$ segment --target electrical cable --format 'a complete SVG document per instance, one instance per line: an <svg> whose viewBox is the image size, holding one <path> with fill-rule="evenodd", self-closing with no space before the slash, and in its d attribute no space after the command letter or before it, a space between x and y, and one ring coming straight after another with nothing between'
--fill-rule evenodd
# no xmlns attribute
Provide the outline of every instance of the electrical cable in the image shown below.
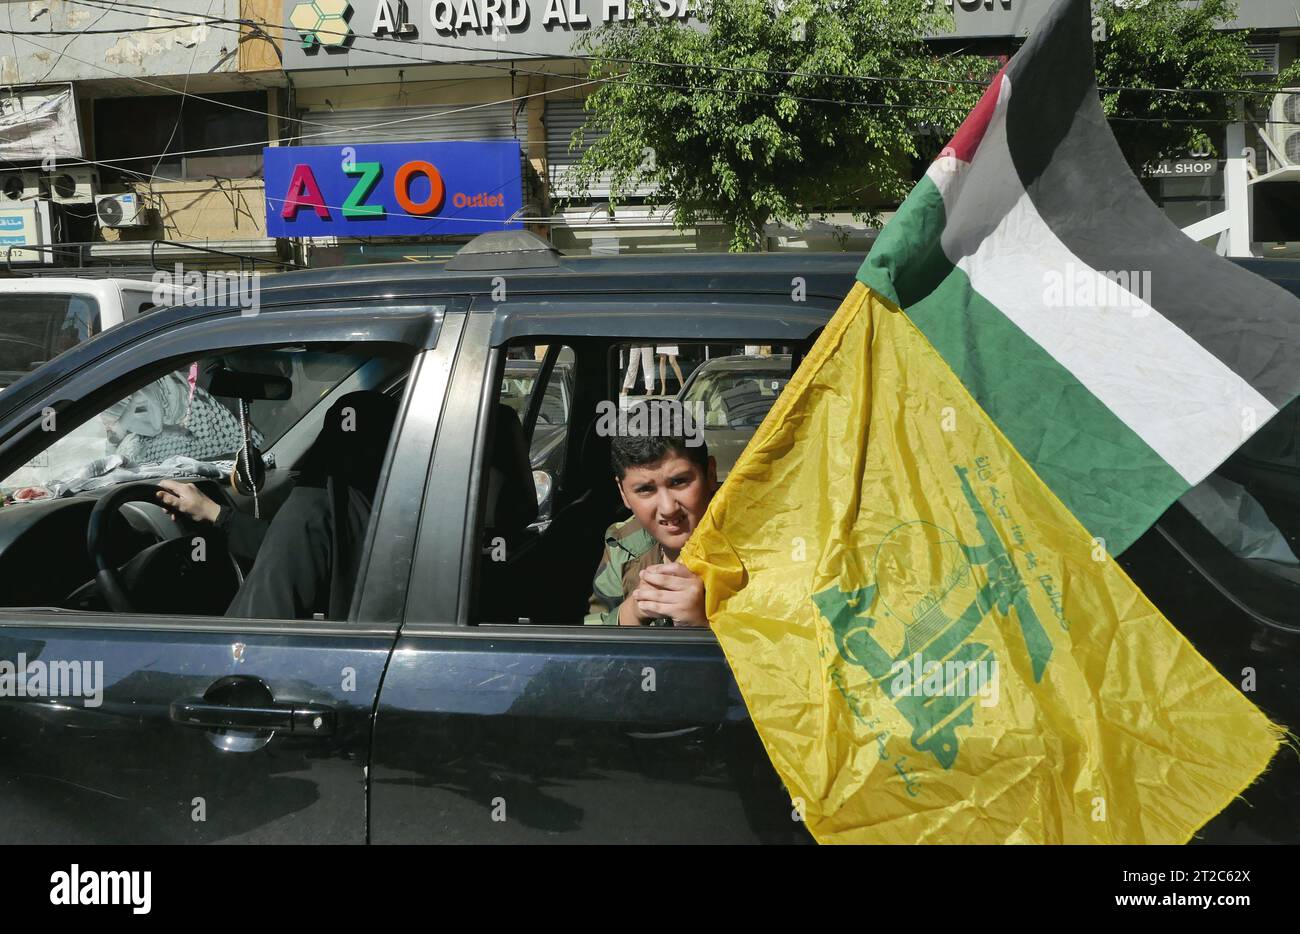
<svg viewBox="0 0 1300 934"><path fill-rule="evenodd" d="M591 79L588 83L623 83L631 86L684 91L711 91L730 94L743 94L773 99L783 99L873 109L913 109L933 113L947 112L964 114L968 111L955 108L937 108L922 104L896 104L805 96L786 92L742 91L721 87L704 87L656 82L634 81L623 74ZM519 73L548 78L571 79L575 77L556 72L524 69L514 65L492 62L464 62L463 67L485 68L505 72L515 71ZM400 61L411 61L425 65L435 64L421 57L385 50L368 50L374 54ZM174 94L175 90L149 82L144 82ZM74 60L92 67L102 66L68 56ZM987 82L968 82L964 80L955 80L947 84L968 83L987 84ZM26 41L46 51L55 51L32 41ZM214 104L236 107L220 101L211 100ZM127 75L121 75L128 80L143 80ZM556 60L570 61L574 57L562 57ZM84 4L87 0L72 0ZM880 79L903 81L909 79ZM25 38L27 34L20 34L18 38ZM235 109L251 110L239 106ZM261 111L250 111L268 115Z"/></svg>
<svg viewBox="0 0 1300 934"><path fill-rule="evenodd" d="M776 93L752 91L736 92L732 89L718 88L698 88L687 85L676 85L653 82L641 82L633 81L624 76L612 76L608 78L594 78L583 84L621 82L633 85L681 91L712 90L718 92L740 93L780 99L784 98L809 102L883 109L912 109L925 114L948 113L964 115L965 111L960 108L941 108L917 104L882 104L865 101L848 101L830 98L815 98L785 93ZM1222 124L1222 120L1211 118L1150 117L1116 117L1111 119L1126 122L1142 122L1164 124L1176 123L1181 124L1200 124L1213 125ZM495 68L501 70L518 70L522 73L541 75L547 78L556 78L572 80L571 76L558 74L554 72L542 72L519 69L515 66L501 65L496 63L477 62L465 64L477 67ZM429 64L425 59L414 56L409 56L389 51L375 52L386 57L404 60L412 60L425 64ZM215 104L232 107L266 116L277 116L265 111L258 111L195 95L194 96ZM118 5L149 10L151 16L162 12L176 13L179 11L163 10L156 8L147 8L134 4L124 3L118 4L116 0L108 0ZM130 76L118 75L131 80L137 80L174 94L175 90ZM260 144L254 142L225 147L212 147L209 151L218 151L224 149L240 148ZM96 9L103 9L89 0L71 0L73 2ZM552 89L541 93L559 93L584 85L576 84L565 88ZM354 131L381 129L388 124L377 124L366 127L354 128ZM435 115L433 113L392 121L393 124ZM301 139L333 135L339 131L335 129L325 133L309 135ZM297 118L286 117L285 120L295 120L301 123L306 122L322 126L328 126L314 121L304 121ZM928 81L932 80L941 83L968 83L955 79L951 82L945 82L940 79L924 79ZM455 48L463 48L443 43L426 43ZM879 80L907 81L923 79L887 79L883 78ZM259 26L251 21L238 21L244 24ZM100 67L94 63L82 62L93 67ZM520 96L508 100L514 101L523 100ZM192 18L181 22L189 24L193 22ZM266 144L279 141L266 140L261 143ZM667 65L675 65L681 63L657 63ZM31 43L40 48L47 48L36 43ZM195 150L186 154L192 154L202 150ZM214 23L222 20L211 18ZM277 25L282 31L290 31ZM385 42L386 40L377 39L373 41ZM1269 120L1256 122L1273 123ZM111 73L115 73L110 69L103 69ZM121 12L131 13L130 9ZM494 103L505 103L505 100ZM849 78L855 76L839 76ZM697 66L707 68L712 66ZM237 21L223 21L232 23ZM132 157L136 158L149 158L147 157Z"/></svg>
<svg viewBox="0 0 1300 934"><path fill-rule="evenodd" d="M692 69L732 73L770 75L823 80L858 81L878 83L987 86L987 80L908 77L876 75L850 75L700 63L673 62L597 55L559 55L555 53L511 48L510 53L542 60L573 61L589 61L594 58L619 64L649 65L654 67ZM1123 92L1175 94L1268 95L1277 93L1277 89L1261 88L1176 88L1121 86L1098 86L1101 92ZM353 33L354 39L382 43L397 43L460 51L500 55L504 50L423 39L390 39ZM153 12L166 12L182 16L186 14L161 7L155 8L129 3L119 3L122 8L132 7ZM287 35L296 35L300 32L292 24L266 23ZM99 2L113 2L113 0L70 0L81 5L99 7ZM248 24L252 21L212 18L213 23ZM146 14L123 8L122 12L141 16ZM438 64L422 58L414 59L427 64ZM365 49L372 54L386 54L374 49ZM467 67L483 63L464 62Z"/></svg>
<svg viewBox="0 0 1300 934"><path fill-rule="evenodd" d="M525 100L554 93L561 93L592 84L623 80L617 76L609 78L594 78L565 87L548 89L530 94L516 96L500 101L495 101L434 113L425 113L414 116L356 128L350 128L351 132L381 130L386 127L431 116L444 116L484 107ZM1222 120L1210 119L1142 117L1136 118L1116 117L1110 119L1127 122L1204 124L1220 124ZM212 100L186 91L178 92L174 89L139 78L118 73L110 69L104 68L108 73L156 87L169 93L177 93L203 100ZM276 142L274 139L265 141L241 143L227 146L189 150L172 155L185 155L226 150ZM105 166L114 166L119 163L147 159L153 156L134 156L133 157L109 160L76 160L82 163ZM958 108L933 108L922 105L885 105L900 108L909 108L927 112L935 112L966 113ZM831 103L855 103L861 105L871 105L871 102L846 102L829 99L801 98L796 95L768 95L774 96ZM324 133L312 134L300 138L307 139L335 135L341 131L335 127ZM672 85L654 84L654 86L686 91L697 90L688 85ZM558 78L562 80L573 80L573 76L563 75L550 72L534 72L550 78ZM142 173L123 168L122 170L142 178L158 178L158 176L146 173ZM273 116L268 112L230 105L237 109L251 112L265 116ZM71 0L85 6L93 6L83 0ZM472 63L478 65L489 66L495 63ZM18 38L26 38L26 34L19 34ZM393 53L382 53L393 58ZM212 103L225 104L225 102L211 101ZM68 56L76 61L82 61L72 56ZM37 43L32 43L38 47L45 48ZM82 62L97 67L94 63ZM167 155L163 152L154 156ZM104 9L95 5L94 9ZM126 7L134 4L121 4ZM315 125L328 126L324 123ZM426 63L422 58L417 60ZM496 66L503 68L512 66ZM644 81L636 84L646 84Z"/></svg>
<svg viewBox="0 0 1300 934"><path fill-rule="evenodd" d="M178 104L177 116L168 139L164 146L164 150L155 163L153 171L155 175L182 124L189 80L193 71L199 53L200 43L196 42L191 59L191 63L187 71L181 91L182 95ZM213 0L208 0L208 10L210 12Z"/></svg>
<svg viewBox="0 0 1300 934"><path fill-rule="evenodd" d="M61 52L47 70L38 83L42 83L47 80L51 74L55 71L65 55ZM114 6L107 7L94 22L96 24L102 21L110 12L114 12ZM10 26L12 29L12 5L10 5ZM71 44L73 40L69 40L62 52L66 52L66 47Z"/></svg>

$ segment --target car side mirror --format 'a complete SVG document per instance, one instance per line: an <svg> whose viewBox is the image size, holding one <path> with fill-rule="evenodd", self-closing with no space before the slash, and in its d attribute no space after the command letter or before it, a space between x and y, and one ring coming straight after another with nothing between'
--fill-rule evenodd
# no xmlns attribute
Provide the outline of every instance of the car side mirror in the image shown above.
<svg viewBox="0 0 1300 934"><path fill-rule="evenodd" d="M238 372L222 366L214 372L207 390L214 396L239 399L250 401L284 401L291 398L293 387L292 380L283 376L265 374Z"/></svg>

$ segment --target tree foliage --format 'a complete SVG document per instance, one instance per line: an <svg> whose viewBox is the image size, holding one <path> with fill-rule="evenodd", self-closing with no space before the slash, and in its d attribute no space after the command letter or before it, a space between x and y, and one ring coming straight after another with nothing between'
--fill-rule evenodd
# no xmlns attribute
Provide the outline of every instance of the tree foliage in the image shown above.
<svg viewBox="0 0 1300 934"><path fill-rule="evenodd" d="M1247 33L1223 29L1235 18L1234 0L1202 0L1194 5L1175 0L1100 0L1093 11L1103 26L1104 36L1096 45L1097 75L1104 106L1123 153L1136 172L1160 158L1183 157L1191 151L1217 152L1224 125L1235 120L1242 97L1267 107L1268 94L1172 93L1149 90L1105 90L1109 88L1140 89L1189 89L1270 91L1296 79L1292 73L1266 78L1244 76L1254 65L1247 51Z"/></svg>
<svg viewBox="0 0 1300 934"><path fill-rule="evenodd" d="M642 187L654 187L651 203L669 206L679 229L713 217L732 229L731 250L761 249L767 222L805 223L811 214L849 208L861 219L871 219L867 206L905 197L913 182L911 159L934 154L978 99L981 87L961 81L990 76L987 59L935 55L923 42L945 22L926 0L707 0L697 10L704 27L658 16L646 1L636 20L606 24L585 39L591 78L602 81L586 101L587 122L574 136L574 146L589 144L566 183L580 191L609 176L613 202Z"/></svg>

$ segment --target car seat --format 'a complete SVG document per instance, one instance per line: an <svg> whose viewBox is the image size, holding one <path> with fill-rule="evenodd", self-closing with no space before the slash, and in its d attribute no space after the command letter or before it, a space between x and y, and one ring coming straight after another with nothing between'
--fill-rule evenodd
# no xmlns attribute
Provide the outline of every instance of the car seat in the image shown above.
<svg viewBox="0 0 1300 934"><path fill-rule="evenodd" d="M568 482L581 493L553 517L535 554L532 573L546 583L534 596L529 611L534 622L577 624L586 613L594 576L604 548L603 531L626 512L612 480L610 457L611 439L598 431L600 417L594 417L583 434Z"/></svg>
<svg viewBox="0 0 1300 934"><path fill-rule="evenodd" d="M523 537L527 527L537 519L537 499L524 432L516 412L507 404L497 403L488 459L486 517L485 524L488 540L500 536L509 544L515 544Z"/></svg>
<svg viewBox="0 0 1300 934"><path fill-rule="evenodd" d="M498 403L495 410L487 462L484 531L479 546L480 558L476 620L487 622L515 622L529 614L529 601L544 589L545 581L537 565L538 535L528 527L537 519L537 498L523 430L516 412L506 404ZM495 546L503 542L505 546L505 560L498 560L501 551Z"/></svg>

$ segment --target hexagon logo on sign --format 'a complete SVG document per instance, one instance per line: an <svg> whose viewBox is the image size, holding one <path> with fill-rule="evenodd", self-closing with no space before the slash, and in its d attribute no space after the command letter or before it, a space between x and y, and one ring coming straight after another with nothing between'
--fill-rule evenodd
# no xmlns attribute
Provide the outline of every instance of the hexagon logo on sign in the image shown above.
<svg viewBox="0 0 1300 934"><path fill-rule="evenodd" d="M353 37L348 21L352 15L352 8L349 0L304 0L295 5L290 13L290 23L301 35L303 49L307 50L317 46L328 49L339 49L345 47Z"/></svg>

